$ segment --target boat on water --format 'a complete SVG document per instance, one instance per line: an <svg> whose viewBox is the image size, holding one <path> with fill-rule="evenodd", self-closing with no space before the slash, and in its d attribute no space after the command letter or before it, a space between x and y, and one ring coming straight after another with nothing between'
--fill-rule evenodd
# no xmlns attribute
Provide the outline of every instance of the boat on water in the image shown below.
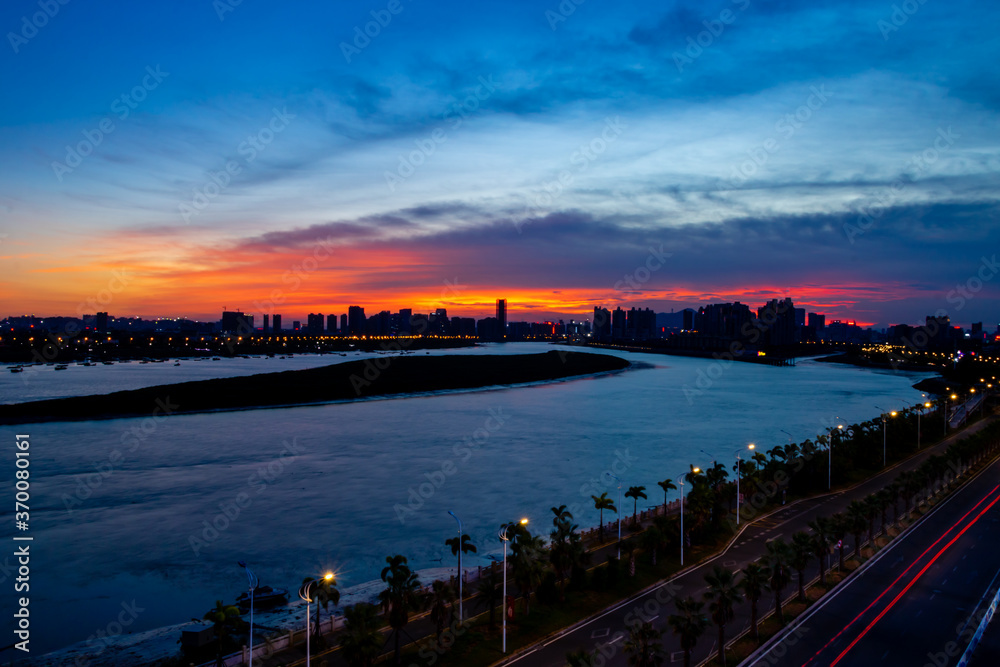
<svg viewBox="0 0 1000 667"><path fill-rule="evenodd" d="M114 365L114 362L110 361L103 361L102 364L105 365Z"/></svg>
<svg viewBox="0 0 1000 667"><path fill-rule="evenodd" d="M269 586L259 586L254 590L253 601L254 610L269 609L287 604L288 598L288 593L287 589L276 589ZM248 591L242 593L237 599L237 606L243 611L249 611L251 598Z"/></svg>
<svg viewBox="0 0 1000 667"><path fill-rule="evenodd" d="M174 363L174 366L179 366L181 365L179 361L178 361Z"/></svg>
<svg viewBox="0 0 1000 667"><path fill-rule="evenodd" d="M55 366L54 370L66 370L68 367L68 365L63 364L59 364Z"/></svg>
<svg viewBox="0 0 1000 667"><path fill-rule="evenodd" d="M19 366L15 366L15 367L10 368L10 372L13 373L20 373L24 371L23 367Z"/></svg>

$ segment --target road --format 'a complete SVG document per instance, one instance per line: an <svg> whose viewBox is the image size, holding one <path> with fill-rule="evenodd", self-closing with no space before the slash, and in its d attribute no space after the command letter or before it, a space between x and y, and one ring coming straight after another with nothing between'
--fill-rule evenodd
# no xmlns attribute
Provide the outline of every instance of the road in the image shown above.
<svg viewBox="0 0 1000 667"><path fill-rule="evenodd" d="M842 667L884 665L931 665L941 667L956 665L979 620L974 614L987 590L992 590L1000 564L995 551L1000 542L1000 463L998 459L872 560L869 565L808 612L803 619L790 627L786 639L778 642L763 655L749 662L748 666Z"/></svg>
<svg viewBox="0 0 1000 667"><path fill-rule="evenodd" d="M666 622L667 617L675 612L674 599L690 596L700 599L707 588L703 578L716 564L735 571L764 554L766 542L780 537L788 541L796 531L807 530L807 523L820 516L828 516L844 509L851 501L861 499L883 487L903 471L915 469L931 454L940 454L958 436L978 431L992 420L985 420L921 452L851 489L795 503L748 525L730 547L718 556L683 572L653 589L622 602L512 657L502 664L523 666L564 667L567 653L581 649L598 652L605 657L604 665L627 665L623 649L629 627L638 619L652 622L657 629L664 630L663 643L668 655L667 664L679 663L683 657L677 638L670 631ZM692 664L697 664L716 652L715 639L717 635L713 626L703 636L693 652ZM727 626L727 639L749 627L749 605L745 603L737 607L735 620ZM818 574L818 566L813 562L807 572L807 580ZM790 596L794 591L794 581L784 593ZM767 611L767 601L761 600L761 611Z"/></svg>

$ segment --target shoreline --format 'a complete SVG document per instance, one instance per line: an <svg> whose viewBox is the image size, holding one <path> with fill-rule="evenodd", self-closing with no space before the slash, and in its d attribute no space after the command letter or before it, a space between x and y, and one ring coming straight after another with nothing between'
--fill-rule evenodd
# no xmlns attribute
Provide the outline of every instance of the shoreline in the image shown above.
<svg viewBox="0 0 1000 667"><path fill-rule="evenodd" d="M178 383L110 393L0 405L0 425L103 420L144 417L158 418L173 415L296 407L435 395L443 393L487 390L546 383L619 372L634 365L620 357L586 352L551 351L537 354L511 355L416 357L393 356L354 361L316 368Z"/></svg>

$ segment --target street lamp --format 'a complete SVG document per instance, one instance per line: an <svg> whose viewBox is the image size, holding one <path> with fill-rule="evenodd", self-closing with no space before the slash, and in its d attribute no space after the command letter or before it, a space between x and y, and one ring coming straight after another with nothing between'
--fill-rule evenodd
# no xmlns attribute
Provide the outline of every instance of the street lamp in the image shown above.
<svg viewBox="0 0 1000 667"><path fill-rule="evenodd" d="M621 479L613 474L609 473L611 477L618 481L618 506L617 504L618 512L618 542L617 547L618 553L617 557L620 561L621 537L622 498L621 493L622 483Z"/></svg>
<svg viewBox="0 0 1000 667"><path fill-rule="evenodd" d="M834 434L837 429L843 430L843 425L838 425L834 428L831 428L828 446L828 490L832 490L832 459L833 437Z"/></svg>
<svg viewBox="0 0 1000 667"><path fill-rule="evenodd" d="M306 624L306 667L310 667L310 606L312 599L312 587L322 580L312 579L303 584L298 591L299 597L307 603ZM323 577L322 581L334 581L334 575L332 572L328 572Z"/></svg>
<svg viewBox="0 0 1000 667"><path fill-rule="evenodd" d="M463 533L461 520L457 517L453 511L449 510L448 514L452 516L458 523L458 573L459 595L459 624L464 620L463 610L462 587L463 582L462 555L462 539Z"/></svg>
<svg viewBox="0 0 1000 667"><path fill-rule="evenodd" d="M684 563L684 543L685 539L683 523L684 521L684 492L683 494L684 476L687 473L683 473L678 476L680 493L680 548L680 563L682 567ZM693 467L690 472L694 474L700 473L700 468L696 467Z"/></svg>
<svg viewBox="0 0 1000 667"><path fill-rule="evenodd" d="M509 534L509 530L518 524L511 522L501 526L498 535L503 543L503 600L502 604L503 622L502 647L502 652L506 654L506 630L507 608L507 568L506 564L507 550L507 542L512 539ZM522 518L519 525L528 525L528 518ZM516 535L512 538L516 539Z"/></svg>
<svg viewBox="0 0 1000 667"><path fill-rule="evenodd" d="M740 522L740 488L741 466L741 454L743 450L736 450L737 470L737 527ZM755 443L749 443L746 448L751 451L755 449Z"/></svg>
<svg viewBox="0 0 1000 667"><path fill-rule="evenodd" d="M259 581L256 575L249 569L244 561L240 560L237 564L244 569L248 578L250 602L250 608L249 651L250 656L249 661L249 667L252 667L253 657L253 625L254 603L254 597L255 589L258 587Z"/></svg>
<svg viewBox="0 0 1000 667"><path fill-rule="evenodd" d="M880 410L883 434L883 467L885 467L887 462L886 451L887 429L887 415L880 406L873 406ZM895 417L898 413L892 410L889 416Z"/></svg>
<svg viewBox="0 0 1000 667"><path fill-rule="evenodd" d="M948 421L949 423L948 414L948 396L946 395L944 402L944 434L946 437L948 430ZM958 395L953 393L950 397L953 401L958 399Z"/></svg>

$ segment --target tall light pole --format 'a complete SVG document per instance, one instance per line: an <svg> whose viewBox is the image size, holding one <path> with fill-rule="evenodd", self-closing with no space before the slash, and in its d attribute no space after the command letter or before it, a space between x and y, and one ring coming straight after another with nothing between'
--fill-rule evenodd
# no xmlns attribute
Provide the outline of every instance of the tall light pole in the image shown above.
<svg viewBox="0 0 1000 667"><path fill-rule="evenodd" d="M463 608L463 592L462 594L463 585L462 552L462 539L463 533L461 520L457 517L453 511L449 510L448 514L452 516L458 523L458 573L459 595L459 621L460 625L464 621Z"/></svg>
<svg viewBox="0 0 1000 667"><path fill-rule="evenodd" d="M944 402L944 434L946 437L948 430L949 423L948 414L948 402L947 400L948 396L946 395ZM954 393L949 396L953 401L957 400L958 396Z"/></svg>
<svg viewBox="0 0 1000 667"><path fill-rule="evenodd" d="M240 560L237 564L244 569L248 578L250 602L249 655L250 653L249 663L249 667L252 667L253 659L253 627L254 605L254 598L255 590L259 583L257 576L249 569L244 561Z"/></svg>
<svg viewBox="0 0 1000 667"><path fill-rule="evenodd" d="M317 579L311 579L303 584L298 591L299 597L307 603L306 624L306 667L310 667L311 661L310 638L310 604L312 601L312 590L315 585L321 581ZM324 576L322 581L331 581L335 578L333 573L328 572Z"/></svg>
<svg viewBox="0 0 1000 667"><path fill-rule="evenodd" d="M684 530L684 496L683 492L684 478L685 473L678 476L680 493L680 563L682 567L684 563L684 543L685 539ZM693 467L690 472L696 474L700 472L700 468L696 467Z"/></svg>
<svg viewBox="0 0 1000 667"><path fill-rule="evenodd" d="M885 467L887 462L886 450L887 434L887 421L888 423L887 413L878 405L873 406L880 410L883 435L883 467ZM898 413L892 410L889 416L895 417Z"/></svg>
<svg viewBox="0 0 1000 667"><path fill-rule="evenodd" d="M833 436L837 429L843 430L843 425L837 425L836 427L831 429L828 446L828 490L832 490L832 458Z"/></svg>
<svg viewBox="0 0 1000 667"><path fill-rule="evenodd" d="M501 526L498 535L503 543L503 593L502 612L503 616L502 645L502 652L506 654L506 630L507 608L507 568L506 564L507 550L507 542L512 538L509 533L510 529L518 524L511 522ZM519 523L522 525L528 525L528 518L523 518ZM516 539L516 535L512 536Z"/></svg>
<svg viewBox="0 0 1000 667"><path fill-rule="evenodd" d="M737 527L740 523L740 488L741 466L741 453L744 451L742 449L736 450L737 470L737 522L736 520ZM755 448L755 443L749 443L746 449L753 451Z"/></svg>
<svg viewBox="0 0 1000 667"><path fill-rule="evenodd" d="M621 493L622 483L621 479L613 474L609 473L614 479L618 481L618 503L617 507L618 511L618 532L617 557L620 561L621 539L621 528L622 506L622 497Z"/></svg>

